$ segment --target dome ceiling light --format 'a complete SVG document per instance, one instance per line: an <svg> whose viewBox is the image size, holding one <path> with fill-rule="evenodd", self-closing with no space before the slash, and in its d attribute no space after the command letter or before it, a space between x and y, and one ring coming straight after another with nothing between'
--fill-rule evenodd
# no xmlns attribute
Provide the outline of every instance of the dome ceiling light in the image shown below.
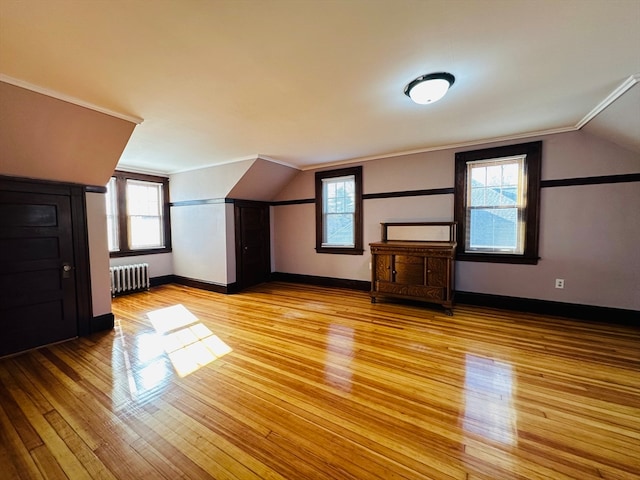
<svg viewBox="0 0 640 480"><path fill-rule="evenodd" d="M433 103L439 100L444 96L455 81L455 78L452 74L444 72L439 72L420 76L411 82L404 88L404 93L412 99L415 103L422 104L428 104Z"/></svg>

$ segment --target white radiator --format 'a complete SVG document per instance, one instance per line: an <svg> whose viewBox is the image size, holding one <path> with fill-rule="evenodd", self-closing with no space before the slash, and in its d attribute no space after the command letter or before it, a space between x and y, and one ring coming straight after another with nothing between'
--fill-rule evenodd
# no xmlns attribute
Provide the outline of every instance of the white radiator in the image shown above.
<svg viewBox="0 0 640 480"><path fill-rule="evenodd" d="M137 264L117 266L110 267L111 289L112 297L119 294L126 293L148 289L150 285L149 270L149 265L146 263Z"/></svg>

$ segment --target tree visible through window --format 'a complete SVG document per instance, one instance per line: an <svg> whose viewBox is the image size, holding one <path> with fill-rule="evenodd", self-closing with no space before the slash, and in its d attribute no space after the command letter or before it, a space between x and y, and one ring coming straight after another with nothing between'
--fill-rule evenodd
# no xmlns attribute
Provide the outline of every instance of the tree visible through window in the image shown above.
<svg viewBox="0 0 640 480"><path fill-rule="evenodd" d="M458 153L456 159L455 214L458 225L458 258L462 260L513 263L537 264L538 256L539 192L542 142L531 143Z"/></svg>
<svg viewBox="0 0 640 480"><path fill-rule="evenodd" d="M361 167L343 169L316 173L316 250L320 253L333 253L362 254L362 227L361 214L362 206Z"/></svg>

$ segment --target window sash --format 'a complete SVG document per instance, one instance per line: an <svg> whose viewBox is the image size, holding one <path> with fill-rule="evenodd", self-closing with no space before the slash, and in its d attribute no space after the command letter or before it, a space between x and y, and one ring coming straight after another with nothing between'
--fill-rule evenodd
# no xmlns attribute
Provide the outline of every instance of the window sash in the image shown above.
<svg viewBox="0 0 640 480"><path fill-rule="evenodd" d="M164 247L163 222L163 185L159 183L128 179L126 185L128 238L130 248L134 250Z"/></svg>
<svg viewBox="0 0 640 480"><path fill-rule="evenodd" d="M355 245L355 207L356 203L355 192L355 174L346 176L322 179L323 197L323 224L322 247L349 247L353 248Z"/></svg>
<svg viewBox="0 0 640 480"><path fill-rule="evenodd" d="M525 167L526 155L514 156L472 161L467 161L466 222L466 252L470 253L523 254L525 245L526 181Z"/></svg>

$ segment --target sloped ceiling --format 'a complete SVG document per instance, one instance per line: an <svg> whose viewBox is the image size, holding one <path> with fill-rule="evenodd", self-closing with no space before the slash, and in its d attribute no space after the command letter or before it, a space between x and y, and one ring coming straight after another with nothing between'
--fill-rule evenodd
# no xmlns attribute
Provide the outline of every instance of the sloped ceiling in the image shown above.
<svg viewBox="0 0 640 480"><path fill-rule="evenodd" d="M119 167L169 173L261 155L303 169L349 160L575 130L617 88L640 73L640 3L636 0L422 0L360 0L338 1L288 0L183 0L153 1L0 0L0 75L144 120L135 130L120 159ZM447 97L434 105L415 106L403 93L404 86L420 74L448 70L457 78ZM631 135L640 134L640 123L624 123L612 127L591 127L621 142L620 125L630 125ZM604 112L602 123L614 126L617 109L627 110L625 94Z"/></svg>
<svg viewBox="0 0 640 480"><path fill-rule="evenodd" d="M132 122L12 85L0 81L0 174L18 177L50 180L100 186L106 185L125 147L136 124Z"/></svg>
<svg viewBox="0 0 640 480"><path fill-rule="evenodd" d="M614 102L609 105L592 120L582 128L587 132L613 142L630 150L640 153L640 85L636 84Z"/></svg>

